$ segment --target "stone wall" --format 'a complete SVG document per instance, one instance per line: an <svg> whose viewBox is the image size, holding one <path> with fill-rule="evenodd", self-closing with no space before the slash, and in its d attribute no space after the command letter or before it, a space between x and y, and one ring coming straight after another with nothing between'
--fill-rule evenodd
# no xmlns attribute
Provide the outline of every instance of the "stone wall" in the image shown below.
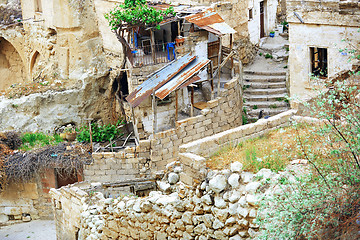
<svg viewBox="0 0 360 240"><path fill-rule="evenodd" d="M45 169L43 173L37 176L32 180L25 183L10 183L0 194L0 224L4 223L7 224L17 220L28 221L32 219L53 219L51 199L49 192L50 188L56 187L54 169Z"/></svg>
<svg viewBox="0 0 360 240"><path fill-rule="evenodd" d="M113 153L109 152L99 153L92 153L93 163L89 165L84 165L84 174L85 180L92 182L112 182L116 181L129 180L139 178L149 178L151 173L150 148L150 141L142 140L137 148L133 147L129 147L119 152Z"/></svg>
<svg viewBox="0 0 360 240"><path fill-rule="evenodd" d="M206 168L206 159L219 150L228 146L235 146L240 142L257 137L261 136L272 130L289 125L291 117L297 112L294 110L290 110L266 119L257 120L257 122L230 129L226 131L207 137L182 145L180 147L179 159L183 167L183 171L180 175L180 180L188 185L192 185L202 181L205 176Z"/></svg>
<svg viewBox="0 0 360 240"><path fill-rule="evenodd" d="M53 203L54 216L55 220L57 240L75 240L79 239L78 234L80 228L80 224L81 214L83 210L83 206L81 200L83 197L87 197L88 193L85 192L76 187L72 187L71 185L68 187L63 187L59 190L51 189L51 195L53 199L52 203Z"/></svg>
<svg viewBox="0 0 360 240"><path fill-rule="evenodd" d="M100 182L122 180L128 180L137 178L148 177L153 173L159 170L164 170L168 163L178 159L179 147L184 144L239 126L242 124L242 102L240 85L238 76L225 84L225 88L221 93L220 97L207 102L207 108L201 111L201 115L175 122L176 127L156 134L151 140L141 140L137 148L129 147L117 153L93 153L94 160L92 164L85 166L84 175L85 180L98 181Z"/></svg>
<svg viewBox="0 0 360 240"><path fill-rule="evenodd" d="M264 213L258 212L260 199L265 196L281 195L289 186L279 186L278 178L286 178L293 182L294 176L286 171L275 173L267 169L262 169L256 174L243 171L241 163L236 162L231 164L230 168L219 171L207 171L205 180L200 182L193 187L185 185L175 177L182 167L177 163L172 164L168 169L168 173L163 180L157 182L161 191L153 191L146 197L129 196L108 197L99 191L90 191L80 186L67 186L57 190L51 190L54 202L58 239L85 239L89 240L106 239L155 239L159 240L172 239L227 239L231 240L252 239L258 235L259 227L255 219Z"/></svg>
<svg viewBox="0 0 360 240"><path fill-rule="evenodd" d="M153 169L162 170L170 162L178 158L179 148L180 145L184 144L224 131L242 124L242 98L239 80L238 76L225 84L224 89L218 98L207 102L207 108L201 111L201 115L189 118L176 122L176 127L159 133L156 133L154 139L151 140L151 154L150 156Z"/></svg>

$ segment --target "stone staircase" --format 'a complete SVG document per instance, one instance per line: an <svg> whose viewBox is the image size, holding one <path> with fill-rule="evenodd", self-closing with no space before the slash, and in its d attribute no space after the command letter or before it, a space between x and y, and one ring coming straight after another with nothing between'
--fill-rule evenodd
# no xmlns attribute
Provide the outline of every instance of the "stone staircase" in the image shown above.
<svg viewBox="0 0 360 240"><path fill-rule="evenodd" d="M260 111L263 110L263 117L269 116L273 116L282 112L286 111L290 108L288 103L286 99L287 95L286 82L286 71L264 71L244 70L244 106L247 112L247 117L250 122L254 122L258 120Z"/></svg>

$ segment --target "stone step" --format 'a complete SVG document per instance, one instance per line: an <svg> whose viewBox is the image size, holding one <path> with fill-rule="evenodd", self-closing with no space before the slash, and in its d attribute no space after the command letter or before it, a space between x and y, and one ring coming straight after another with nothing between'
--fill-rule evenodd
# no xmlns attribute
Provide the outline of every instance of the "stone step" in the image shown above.
<svg viewBox="0 0 360 240"><path fill-rule="evenodd" d="M247 75L257 75L274 76L286 76L286 71L258 71L248 70L244 70L244 74Z"/></svg>
<svg viewBox="0 0 360 240"><path fill-rule="evenodd" d="M272 88L270 89L280 88L284 88L286 87L286 83L284 82L273 82L263 83L255 82L257 83L251 82L245 82L245 84L244 86L249 89L267 89Z"/></svg>
<svg viewBox="0 0 360 240"><path fill-rule="evenodd" d="M286 76L274 76L256 75L245 75L244 78L244 84L246 84L248 82L262 82L260 83L267 82L285 82L286 80Z"/></svg>
<svg viewBox="0 0 360 240"><path fill-rule="evenodd" d="M243 96L246 102L247 101L255 102L262 101L269 101L271 102L276 101L280 101L280 102L285 100L287 96L287 94L268 95L252 95L244 94Z"/></svg>
<svg viewBox="0 0 360 240"><path fill-rule="evenodd" d="M244 94L255 95L266 95L281 94L285 94L287 93L287 89L286 88L282 88L270 89L272 88L266 89L252 89L248 88L244 90Z"/></svg>
<svg viewBox="0 0 360 240"><path fill-rule="evenodd" d="M281 107L279 108L271 108L253 109L247 109L247 115L248 119L258 119L260 111L263 110L264 110L263 114L264 118L266 116L273 116L286 111L290 109L287 107Z"/></svg>
<svg viewBox="0 0 360 240"><path fill-rule="evenodd" d="M253 110L257 109L261 109L268 108L275 109L284 107L288 107L289 104L285 102L281 101L283 102L277 101L279 102L262 101L260 102L245 102L244 105L246 107L249 109L253 109Z"/></svg>

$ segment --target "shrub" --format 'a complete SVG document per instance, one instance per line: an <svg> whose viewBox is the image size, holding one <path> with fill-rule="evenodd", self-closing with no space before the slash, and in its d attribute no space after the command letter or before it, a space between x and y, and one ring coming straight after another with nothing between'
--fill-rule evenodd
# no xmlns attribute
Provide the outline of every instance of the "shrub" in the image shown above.
<svg viewBox="0 0 360 240"><path fill-rule="evenodd" d="M267 59L271 58L269 59L273 59L273 56L271 55L272 54L266 53L265 58Z"/></svg>
<svg viewBox="0 0 360 240"><path fill-rule="evenodd" d="M331 87L329 91L320 93L313 108L314 116L326 120L322 127L310 127L310 134L298 139L298 147L300 156L308 161L312 170L310 174L298 179L279 197L268 198L264 200L261 212L269 212L257 220L263 228L261 239L357 239L359 226L355 224L359 214L360 207L359 203L360 195L360 107L357 102L355 96L360 93L359 89L350 82L343 81L341 82L329 83Z"/></svg>
<svg viewBox="0 0 360 240"><path fill-rule="evenodd" d="M23 143L20 148L23 150L30 150L34 148L42 147L48 145L55 145L63 141L61 137L57 134L51 135L47 135L43 133L37 132L39 133L26 133L22 135L21 139Z"/></svg>
<svg viewBox="0 0 360 240"><path fill-rule="evenodd" d="M92 140L95 142L103 142L113 140L117 137L123 135L123 134L120 128L124 123L124 121L120 120L114 125L113 124L101 125L100 125L96 122L91 123L92 136ZM89 128L88 126L84 126L79 129L77 129L78 134L76 139L80 142L90 142L90 133Z"/></svg>

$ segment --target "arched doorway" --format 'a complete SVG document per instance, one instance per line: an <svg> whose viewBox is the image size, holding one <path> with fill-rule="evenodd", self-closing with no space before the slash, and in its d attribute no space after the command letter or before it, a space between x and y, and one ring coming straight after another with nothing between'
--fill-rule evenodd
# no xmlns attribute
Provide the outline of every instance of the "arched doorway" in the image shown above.
<svg viewBox="0 0 360 240"><path fill-rule="evenodd" d="M26 74L24 65L19 54L12 44L3 38L1 36L0 38L0 90L3 90L13 85L11 84L24 82Z"/></svg>
<svg viewBox="0 0 360 240"><path fill-rule="evenodd" d="M32 80L34 80L40 77L42 72L43 67L42 66L41 56L39 52L37 50L33 55L31 59L30 66L30 75Z"/></svg>

